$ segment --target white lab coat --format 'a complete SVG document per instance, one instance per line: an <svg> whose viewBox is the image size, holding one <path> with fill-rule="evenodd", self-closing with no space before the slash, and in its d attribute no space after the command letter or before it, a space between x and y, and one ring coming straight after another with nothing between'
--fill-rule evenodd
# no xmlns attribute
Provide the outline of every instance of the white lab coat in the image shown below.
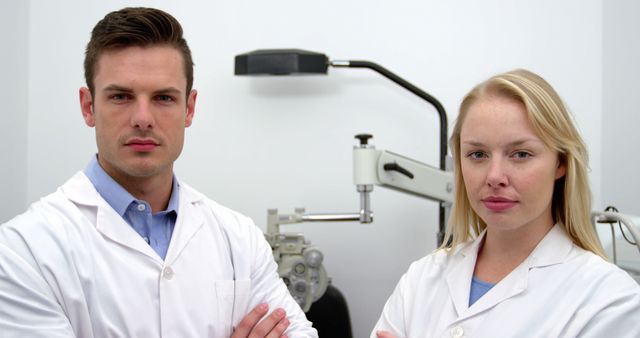
<svg viewBox="0 0 640 338"><path fill-rule="evenodd" d="M479 246L484 234L474 241L460 246L448 255L441 249L412 264L388 300L371 336L378 330L390 331L399 337L614 337L640 337L640 288L627 273L597 256L574 245L560 226L554 226L526 260L470 307L468 305L471 281Z"/></svg>
<svg viewBox="0 0 640 338"><path fill-rule="evenodd" d="M103 200L83 173L78 173L54 193L33 204L27 212L0 226L0 337L230 337L233 328L257 303L267 302L271 308L280 307L285 309L291 323L287 331L288 337L317 337L317 333L293 299L277 274L271 251L261 231L248 218L219 205L182 183L180 187L179 210L175 228L165 261Z"/></svg>

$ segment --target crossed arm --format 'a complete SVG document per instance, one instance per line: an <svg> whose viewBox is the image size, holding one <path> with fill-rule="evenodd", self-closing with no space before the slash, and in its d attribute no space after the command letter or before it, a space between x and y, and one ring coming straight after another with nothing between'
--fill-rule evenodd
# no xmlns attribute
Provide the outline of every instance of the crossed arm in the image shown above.
<svg viewBox="0 0 640 338"><path fill-rule="evenodd" d="M257 306L242 319L230 338L287 338L287 336L283 334L289 325L289 321L286 317L286 313L282 308L278 308L265 317L262 321L260 321L267 313L269 309L269 305L262 303Z"/></svg>

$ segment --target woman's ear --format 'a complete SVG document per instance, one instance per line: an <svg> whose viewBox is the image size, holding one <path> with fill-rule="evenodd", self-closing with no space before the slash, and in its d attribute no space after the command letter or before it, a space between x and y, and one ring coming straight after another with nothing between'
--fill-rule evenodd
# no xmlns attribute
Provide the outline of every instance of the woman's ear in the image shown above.
<svg viewBox="0 0 640 338"><path fill-rule="evenodd" d="M566 175L566 158L565 160L564 156L559 156L558 163L558 165L556 171L555 179L558 179Z"/></svg>

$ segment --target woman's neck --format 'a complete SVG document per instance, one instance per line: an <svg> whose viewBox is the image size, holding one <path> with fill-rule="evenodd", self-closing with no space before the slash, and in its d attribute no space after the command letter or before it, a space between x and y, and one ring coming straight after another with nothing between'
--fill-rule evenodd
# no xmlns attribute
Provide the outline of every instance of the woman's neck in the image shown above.
<svg viewBox="0 0 640 338"><path fill-rule="evenodd" d="M552 221L545 226L532 226L509 230L497 229L488 227L482 244L479 249L474 272L474 275L481 280L492 283L497 283L505 277L526 259L550 230L553 226Z"/></svg>

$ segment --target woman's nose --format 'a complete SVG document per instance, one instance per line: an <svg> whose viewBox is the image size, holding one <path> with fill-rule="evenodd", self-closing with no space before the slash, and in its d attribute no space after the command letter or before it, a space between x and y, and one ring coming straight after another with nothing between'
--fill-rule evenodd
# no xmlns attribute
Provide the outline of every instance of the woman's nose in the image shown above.
<svg viewBox="0 0 640 338"><path fill-rule="evenodd" d="M506 164L502 159L493 157L491 160L486 179L487 183L490 187L502 187L508 185L508 178Z"/></svg>

